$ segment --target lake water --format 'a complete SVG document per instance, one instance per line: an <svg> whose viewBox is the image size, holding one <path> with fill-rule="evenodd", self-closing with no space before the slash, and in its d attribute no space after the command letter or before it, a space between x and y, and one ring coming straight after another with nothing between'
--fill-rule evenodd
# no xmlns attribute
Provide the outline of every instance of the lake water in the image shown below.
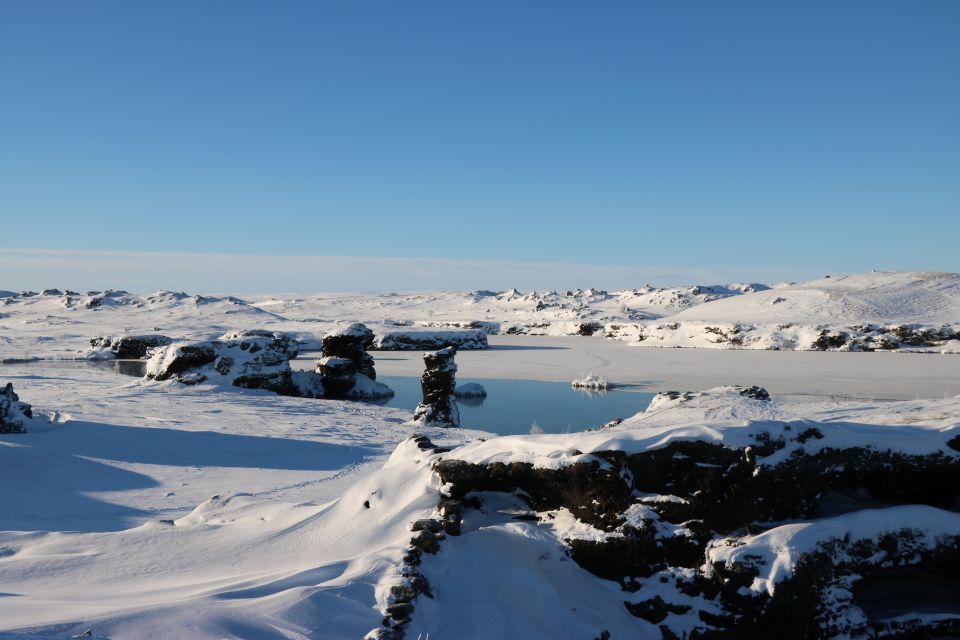
<svg viewBox="0 0 960 640"><path fill-rule="evenodd" d="M603 392L574 389L566 382L548 382L528 380L457 378L458 385L474 382L482 385L488 393L487 398L458 398L462 427L479 429L503 435L528 433L538 428L547 433L559 433L576 431L597 427L617 418L627 418L645 409L655 394L648 391L630 387L618 388ZM378 376L377 380L390 387L396 394L392 397L371 401L375 404L413 411L422 397L419 377L410 376ZM118 374L139 377L144 375L145 362L140 361L85 361L83 365L112 370ZM295 370L313 369L316 361L307 357L290 362Z"/></svg>
<svg viewBox="0 0 960 640"><path fill-rule="evenodd" d="M502 435L529 433L535 424L545 433L559 433L597 427L616 418L627 418L646 408L653 397L653 393L628 389L615 389L605 392L589 392L572 388L569 383L516 380L458 378L458 384L479 383L487 390L487 398L457 398L463 427L481 429ZM378 376L378 380L392 388L396 396L377 403L413 411L421 398L420 380L414 377L396 376Z"/></svg>

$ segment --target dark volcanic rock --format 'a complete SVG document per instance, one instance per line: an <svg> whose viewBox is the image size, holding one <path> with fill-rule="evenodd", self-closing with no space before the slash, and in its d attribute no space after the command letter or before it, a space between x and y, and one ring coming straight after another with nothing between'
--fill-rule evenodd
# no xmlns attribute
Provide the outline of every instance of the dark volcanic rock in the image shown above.
<svg viewBox="0 0 960 640"><path fill-rule="evenodd" d="M354 373L364 374L372 380L376 380L376 373L374 367L374 359L367 353L374 341L374 333L362 323L353 323L347 327L329 332L322 338L322 350L324 358L328 357L346 359L354 364Z"/></svg>
<svg viewBox="0 0 960 640"><path fill-rule="evenodd" d="M12 383L7 383L0 395L0 434L24 433L26 429L26 424L33 416L31 405L20 401L18 396L14 391Z"/></svg>
<svg viewBox="0 0 960 640"><path fill-rule="evenodd" d="M960 457L951 453L956 436L943 435L944 450L919 455L885 448L880 426L876 446L851 446L840 436L833 447L827 422L815 426L799 421L795 424L771 424L750 434L753 444L736 446L708 440L673 440L640 452L596 451L554 468L539 468L528 462L473 463L446 457L433 465L447 491L439 510L456 509L483 492L504 492L519 497L544 520L561 508L607 535L567 540L573 560L594 575L620 583L625 593L624 604L629 612L658 626L664 638L712 639L765 638L807 639L840 637L955 638L960 632L960 521L952 512L960 511ZM782 568L783 539L761 535L786 523L784 535L802 535L789 570ZM731 389L752 401L769 401L769 395L760 387ZM660 402L682 405L703 394L662 394ZM791 529L789 523L808 521L811 529ZM777 577L776 589L762 589L772 575ZM896 447L903 443L894 435L890 441Z"/></svg>
<svg viewBox="0 0 960 640"><path fill-rule="evenodd" d="M316 369L321 378L326 397L335 398L344 398L353 387L356 381L357 371L356 365L353 361L346 358L330 356L332 357L324 357L318 361Z"/></svg>
<svg viewBox="0 0 960 640"><path fill-rule="evenodd" d="M456 386L455 377L457 369L454 359L457 350L451 346L437 351L424 354L426 369L421 379L423 399L414 411L414 420L419 423L445 427L459 427L459 412L456 402L455 392Z"/></svg>
<svg viewBox="0 0 960 640"><path fill-rule="evenodd" d="M317 362L316 371L322 382L325 398L359 399L393 396L393 391L384 385L375 382L376 375L373 358L366 352L373 341L373 332L361 323L354 323L344 328L328 332L322 339L323 358Z"/></svg>

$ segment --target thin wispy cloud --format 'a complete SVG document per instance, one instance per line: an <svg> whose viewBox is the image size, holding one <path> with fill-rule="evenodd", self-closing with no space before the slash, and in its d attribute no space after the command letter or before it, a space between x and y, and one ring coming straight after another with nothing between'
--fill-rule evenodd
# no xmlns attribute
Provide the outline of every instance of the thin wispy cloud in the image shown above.
<svg viewBox="0 0 960 640"><path fill-rule="evenodd" d="M33 249L0 249L0 289L72 288L77 290L110 288L137 291L172 289L193 292L241 292L245 293L342 291L375 292L428 290L505 289L558 289L582 287L625 288L653 284L658 286L753 281L803 280L823 274L818 272L655 266L601 266L556 262L526 262L354 256L290 256Z"/></svg>

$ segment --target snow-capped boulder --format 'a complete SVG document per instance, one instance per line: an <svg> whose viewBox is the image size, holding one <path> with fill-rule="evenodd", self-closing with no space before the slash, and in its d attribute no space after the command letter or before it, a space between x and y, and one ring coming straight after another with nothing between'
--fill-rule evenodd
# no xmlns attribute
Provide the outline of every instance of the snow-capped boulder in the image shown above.
<svg viewBox="0 0 960 640"><path fill-rule="evenodd" d="M487 391L481 384L475 383L467 383L457 386L454 393L457 398L483 398L487 397Z"/></svg>
<svg viewBox="0 0 960 640"><path fill-rule="evenodd" d="M374 359L367 353L374 341L374 332L361 323L352 323L346 327L332 330L326 333L322 339L322 351L324 358L336 358L348 360L353 363L355 373L362 374L373 380L377 379L374 367Z"/></svg>
<svg viewBox="0 0 960 640"><path fill-rule="evenodd" d="M7 383L0 395L0 434L24 433L27 425L33 417L31 405L20 401L18 396L14 391L12 383Z"/></svg>
<svg viewBox="0 0 960 640"><path fill-rule="evenodd" d="M116 337L104 336L94 338L90 340L91 350L87 357L91 359L105 359L109 358L124 359L145 359L153 348L171 345L173 341L170 337L157 334L151 335L124 335Z"/></svg>
<svg viewBox="0 0 960 640"><path fill-rule="evenodd" d="M454 347L460 350L476 350L489 348L486 330L410 330L408 331L388 331L377 335L371 348L377 350L401 351L406 350L438 350L447 347Z"/></svg>
<svg viewBox="0 0 960 640"><path fill-rule="evenodd" d="M454 359L457 350L451 346L438 351L424 353L424 360L426 368L421 380L423 399L414 411L414 421L427 425L446 427L459 427L459 412L455 396L456 384L455 377L457 369Z"/></svg>
<svg viewBox="0 0 960 640"><path fill-rule="evenodd" d="M316 370L324 389L324 397L360 400L388 397L393 395L393 391L387 386L377 382L373 358L366 352L373 342L374 333L362 323L352 323L346 327L333 330L324 335L322 342L323 356L317 363Z"/></svg>
<svg viewBox="0 0 960 640"><path fill-rule="evenodd" d="M298 352L296 340L285 334L261 330L242 330L229 332L216 340L194 343L182 343L156 349L146 365L146 379L162 381L173 379L185 384L209 382L255 389L266 389L282 395L316 395L320 386L315 374L299 371L295 377L289 365L289 360L296 357Z"/></svg>

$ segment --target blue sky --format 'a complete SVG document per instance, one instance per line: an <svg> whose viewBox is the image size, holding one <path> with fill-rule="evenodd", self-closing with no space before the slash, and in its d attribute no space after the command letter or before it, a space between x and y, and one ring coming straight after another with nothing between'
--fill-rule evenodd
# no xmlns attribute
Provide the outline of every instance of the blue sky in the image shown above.
<svg viewBox="0 0 960 640"><path fill-rule="evenodd" d="M951 1L713 2L294 2L43 2L3 0L0 14L0 247L284 256L366 256L687 270L765 274L866 271L873 268L960 270L960 3ZM17 288L38 276L25 260L0 288ZM414 277L408 289L429 284Z"/></svg>

